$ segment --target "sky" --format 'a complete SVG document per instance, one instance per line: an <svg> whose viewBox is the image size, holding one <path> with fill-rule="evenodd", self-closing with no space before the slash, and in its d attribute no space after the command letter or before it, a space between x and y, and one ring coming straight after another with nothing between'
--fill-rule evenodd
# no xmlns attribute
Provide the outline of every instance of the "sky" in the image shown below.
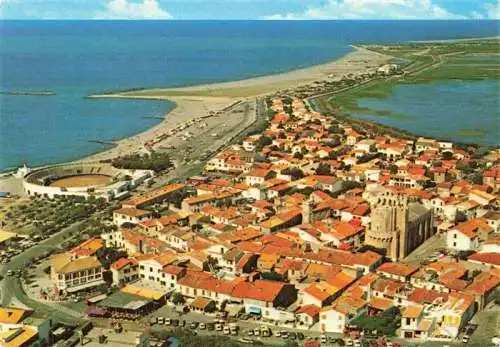
<svg viewBox="0 0 500 347"><path fill-rule="evenodd" d="M359 19L500 19L500 0L0 0L0 19L59 19L63 20L76 19L129 19L133 20L148 19L161 19L165 20L176 19L243 19L298 20Z"/></svg>

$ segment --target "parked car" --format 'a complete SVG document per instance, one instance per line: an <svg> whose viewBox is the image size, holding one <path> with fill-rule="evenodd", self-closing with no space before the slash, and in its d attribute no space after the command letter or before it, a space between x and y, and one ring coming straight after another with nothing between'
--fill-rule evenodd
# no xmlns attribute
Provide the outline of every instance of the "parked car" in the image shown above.
<svg viewBox="0 0 500 347"><path fill-rule="evenodd" d="M171 319L170 318L166 318L164 324L167 325L171 325Z"/></svg>
<svg viewBox="0 0 500 347"><path fill-rule="evenodd" d="M206 328L206 324L204 323L200 323L198 328L201 330L207 329Z"/></svg>
<svg viewBox="0 0 500 347"><path fill-rule="evenodd" d="M215 324L215 330L218 331L222 331L223 329L223 325L219 323Z"/></svg>
<svg viewBox="0 0 500 347"><path fill-rule="evenodd" d="M462 338L462 343L466 344L468 343L470 339L468 335L464 335Z"/></svg>
<svg viewBox="0 0 500 347"><path fill-rule="evenodd" d="M281 331L281 332L280 334L283 339L288 339L288 338L290 334L286 331Z"/></svg>
<svg viewBox="0 0 500 347"><path fill-rule="evenodd" d="M320 342L324 344L326 344L328 340L327 336L325 335L321 335L320 338Z"/></svg>
<svg viewBox="0 0 500 347"><path fill-rule="evenodd" d="M198 322L197 322L193 321L195 322L191 322L189 327L192 329L196 329L198 326Z"/></svg>
<svg viewBox="0 0 500 347"><path fill-rule="evenodd" d="M160 316L158 317L157 318L157 323L162 325L165 324L165 318Z"/></svg>
<svg viewBox="0 0 500 347"><path fill-rule="evenodd" d="M253 344L253 340L243 337L245 338L238 339L239 342L247 344Z"/></svg>
<svg viewBox="0 0 500 347"><path fill-rule="evenodd" d="M254 336L260 336L260 329L258 328L254 328Z"/></svg>
<svg viewBox="0 0 500 347"><path fill-rule="evenodd" d="M260 329L261 331L261 336L265 337L269 337L271 336L271 332L270 328L266 326L262 326Z"/></svg>
<svg viewBox="0 0 500 347"><path fill-rule="evenodd" d="M223 331L223 332L225 335L229 335L231 332L229 327L228 326L224 326Z"/></svg>
<svg viewBox="0 0 500 347"><path fill-rule="evenodd" d="M274 336L276 337L280 337L281 335L280 331L275 330L277 331L274 332Z"/></svg>
<svg viewBox="0 0 500 347"><path fill-rule="evenodd" d="M297 334L297 338L300 340L304 340L305 336L303 333L299 332Z"/></svg>
<svg viewBox="0 0 500 347"><path fill-rule="evenodd" d="M172 326L178 327L180 323L179 320L176 319L172 319L171 322Z"/></svg>

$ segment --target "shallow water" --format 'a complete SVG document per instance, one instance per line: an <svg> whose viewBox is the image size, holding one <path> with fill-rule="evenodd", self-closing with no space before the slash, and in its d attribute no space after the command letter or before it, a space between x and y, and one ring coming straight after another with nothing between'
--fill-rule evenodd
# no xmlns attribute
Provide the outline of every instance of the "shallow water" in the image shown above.
<svg viewBox="0 0 500 347"><path fill-rule="evenodd" d="M457 142L474 143L485 145L500 145L500 102L498 96L500 92L500 80L484 80L482 81L449 81L424 84L401 85L394 87L392 96L382 99L363 98L358 100L359 106L375 110L389 111L390 116L362 115L354 115L360 118L377 121L383 124L403 129L416 134L452 140Z"/></svg>

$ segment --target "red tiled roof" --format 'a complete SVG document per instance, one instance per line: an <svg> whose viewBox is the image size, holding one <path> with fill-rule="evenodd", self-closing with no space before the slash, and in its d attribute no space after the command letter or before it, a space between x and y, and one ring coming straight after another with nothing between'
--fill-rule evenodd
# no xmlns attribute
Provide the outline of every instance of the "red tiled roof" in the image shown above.
<svg viewBox="0 0 500 347"><path fill-rule="evenodd" d="M278 295L285 286L285 284L278 282L266 280L257 280L252 283L246 282L242 282L237 284L234 289L232 293L232 297L253 299L255 300L271 302L275 300Z"/></svg>
<svg viewBox="0 0 500 347"><path fill-rule="evenodd" d="M302 306L295 312L298 313L303 313L311 317L314 317L318 315L320 311L320 308L315 305L304 305L306 306Z"/></svg>
<svg viewBox="0 0 500 347"><path fill-rule="evenodd" d="M443 301L447 301L448 297L448 293L441 293L437 291L433 290L429 290L421 288L415 288L412 293L408 296L408 300L412 302L421 304L426 303L433 303L436 299L440 298Z"/></svg>
<svg viewBox="0 0 500 347"><path fill-rule="evenodd" d="M487 252L483 253L476 253L471 255L468 259L470 260L477 261L482 263L486 263L496 265L500 265L500 253L492 252Z"/></svg>
<svg viewBox="0 0 500 347"><path fill-rule="evenodd" d="M138 263L138 261L136 259L132 258L122 258L118 260L111 264L111 267L114 269L119 270L123 268L128 265L132 265L130 266L137 265Z"/></svg>
<svg viewBox="0 0 500 347"><path fill-rule="evenodd" d="M401 263L395 263L385 263L380 266L377 270L377 272L383 272L399 276L405 276L405 277L409 276L418 270L419 266Z"/></svg>

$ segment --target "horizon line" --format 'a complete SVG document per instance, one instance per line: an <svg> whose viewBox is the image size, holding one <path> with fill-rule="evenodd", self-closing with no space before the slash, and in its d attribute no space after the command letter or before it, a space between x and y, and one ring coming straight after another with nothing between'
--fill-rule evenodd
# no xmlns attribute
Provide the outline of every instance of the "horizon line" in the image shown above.
<svg viewBox="0 0 500 347"><path fill-rule="evenodd" d="M184 18L162 19L151 19L143 18L139 19L127 18L118 18L114 19L102 18L0 18L0 23L3 21L90 21L103 22L122 21L139 22L143 21L156 22L190 21L251 21L274 22L319 22L338 21L336 22L345 21L434 21L447 22L468 21L472 22L495 21L500 21L500 19L488 18L444 18L438 19L434 18L430 19L422 18L406 18L402 19L394 18L346 18L324 19L275 19L261 18L239 19L194 19Z"/></svg>

